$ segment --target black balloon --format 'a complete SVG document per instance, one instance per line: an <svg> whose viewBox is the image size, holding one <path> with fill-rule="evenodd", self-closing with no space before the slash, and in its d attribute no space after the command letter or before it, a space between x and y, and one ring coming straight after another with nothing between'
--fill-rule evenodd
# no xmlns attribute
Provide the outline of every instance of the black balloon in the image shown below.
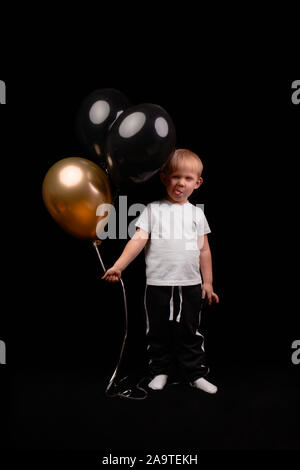
<svg viewBox="0 0 300 470"><path fill-rule="evenodd" d="M128 98L121 91L111 88L104 88L96 90L86 97L78 110L76 122L76 128L78 136L84 147L85 151L89 152L89 155L95 158L97 162L104 166L105 162L105 144L108 132L110 127L123 111L128 108L131 104Z"/></svg>
<svg viewBox="0 0 300 470"><path fill-rule="evenodd" d="M113 182L120 186L123 183L130 180L136 183L142 183L150 179L159 169L174 150L176 143L176 134L174 125L169 115L162 107L155 104L143 103L126 109L118 118L109 130L106 145L106 159L107 169Z"/></svg>

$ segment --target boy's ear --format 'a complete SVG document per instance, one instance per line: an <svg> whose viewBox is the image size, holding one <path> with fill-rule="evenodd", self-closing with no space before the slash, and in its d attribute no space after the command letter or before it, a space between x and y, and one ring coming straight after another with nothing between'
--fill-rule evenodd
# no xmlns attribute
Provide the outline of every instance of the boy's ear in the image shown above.
<svg viewBox="0 0 300 470"><path fill-rule="evenodd" d="M195 189L197 189L201 186L203 182L203 178L201 177L199 177L195 185Z"/></svg>

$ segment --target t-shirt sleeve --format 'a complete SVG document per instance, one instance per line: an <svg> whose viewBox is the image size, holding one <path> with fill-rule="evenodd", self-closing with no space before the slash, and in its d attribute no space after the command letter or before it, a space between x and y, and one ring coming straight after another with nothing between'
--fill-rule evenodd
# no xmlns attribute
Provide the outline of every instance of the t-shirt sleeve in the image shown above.
<svg viewBox="0 0 300 470"><path fill-rule="evenodd" d="M151 232L151 226L150 213L150 209L149 205L147 206L146 206L142 213L140 215L135 223L135 226L149 233Z"/></svg>
<svg viewBox="0 0 300 470"><path fill-rule="evenodd" d="M200 208L197 215L197 235L199 236L203 236L209 233L211 233L211 230L208 223L204 213Z"/></svg>

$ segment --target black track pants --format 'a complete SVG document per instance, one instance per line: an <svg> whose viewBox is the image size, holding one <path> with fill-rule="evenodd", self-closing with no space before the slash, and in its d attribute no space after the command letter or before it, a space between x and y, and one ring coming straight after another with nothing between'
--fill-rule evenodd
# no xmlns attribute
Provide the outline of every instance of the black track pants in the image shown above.
<svg viewBox="0 0 300 470"><path fill-rule="evenodd" d="M161 374L165 374L170 375L174 364L177 364L184 379L192 381L207 374L209 370L205 362L204 339L199 330L201 316L202 300L201 295L202 293L201 284L190 286L159 286L147 285L145 292L145 306L147 321L148 354L149 360L150 375L155 376Z"/></svg>

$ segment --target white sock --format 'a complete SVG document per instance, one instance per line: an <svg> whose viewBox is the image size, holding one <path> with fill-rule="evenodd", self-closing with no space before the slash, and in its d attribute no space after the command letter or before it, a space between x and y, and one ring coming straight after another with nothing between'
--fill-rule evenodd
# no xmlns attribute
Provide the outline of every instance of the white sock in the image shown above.
<svg viewBox="0 0 300 470"><path fill-rule="evenodd" d="M201 378L196 379L191 385L208 393L213 394L217 392L217 387L206 380L207 379Z"/></svg>
<svg viewBox="0 0 300 470"><path fill-rule="evenodd" d="M164 374L160 374L160 375L155 376L148 385L148 387L154 390L162 390L166 384L168 376Z"/></svg>

